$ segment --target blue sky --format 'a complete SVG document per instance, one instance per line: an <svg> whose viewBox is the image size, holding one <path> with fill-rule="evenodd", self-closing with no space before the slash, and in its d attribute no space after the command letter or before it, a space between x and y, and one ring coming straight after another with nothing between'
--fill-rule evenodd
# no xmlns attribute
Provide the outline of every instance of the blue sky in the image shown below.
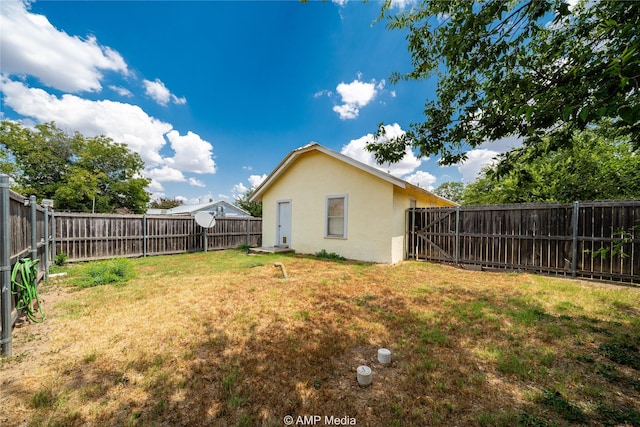
<svg viewBox="0 0 640 427"><path fill-rule="evenodd" d="M313 141L375 166L372 156L362 148L382 122L391 136L404 132L412 122L423 121L423 102L435 94L435 81L389 83L390 73L409 71L411 66L404 33L387 30L384 22L374 23L382 3L353 1L299 3L295 1L205 1L183 2L161 1L42 1L30 2L4 0L0 1L0 59L1 119L20 120L27 126L52 121L69 132L79 131L86 136L106 135L138 152L146 163L144 174L153 181L148 190L156 197L178 198L188 204L209 199L230 201L259 183L290 151ZM466 163L448 167L438 167L437 157L417 159L410 151L399 164L379 166L384 170L430 190L445 181L471 181L490 158L512 145L510 141L502 141L472 150ZM394 5L397 11L412 4L405 0Z"/></svg>

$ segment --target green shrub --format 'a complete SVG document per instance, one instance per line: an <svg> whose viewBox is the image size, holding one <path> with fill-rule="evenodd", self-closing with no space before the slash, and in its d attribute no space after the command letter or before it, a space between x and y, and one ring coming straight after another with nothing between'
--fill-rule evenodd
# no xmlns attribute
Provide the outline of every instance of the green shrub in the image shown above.
<svg viewBox="0 0 640 427"><path fill-rule="evenodd" d="M54 260L54 264L58 266L63 266L67 263L68 257L66 253L62 252L61 252L56 255Z"/></svg>
<svg viewBox="0 0 640 427"><path fill-rule="evenodd" d="M320 259L332 260L337 261L342 261L346 260L346 258L333 252L329 253L324 249L320 251L315 253L315 256Z"/></svg>
<svg viewBox="0 0 640 427"><path fill-rule="evenodd" d="M242 244L237 247L238 250L245 253L248 253L251 248L251 246L247 244Z"/></svg>
<svg viewBox="0 0 640 427"><path fill-rule="evenodd" d="M124 282L134 277L133 267L131 261L127 259L120 258L110 260L90 263L86 268L79 282L79 286L83 288L115 283Z"/></svg>

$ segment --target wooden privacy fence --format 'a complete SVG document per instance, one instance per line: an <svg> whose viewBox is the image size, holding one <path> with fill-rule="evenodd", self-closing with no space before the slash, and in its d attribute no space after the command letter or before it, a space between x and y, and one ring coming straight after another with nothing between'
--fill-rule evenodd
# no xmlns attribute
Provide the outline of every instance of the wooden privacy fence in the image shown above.
<svg viewBox="0 0 640 427"><path fill-rule="evenodd" d="M205 230L197 224L192 216L148 215L122 215L55 213L56 230L55 237L55 252L66 254L69 261L82 261L121 257L134 257L236 248L243 245L261 246L262 218L216 218L215 226Z"/></svg>
<svg viewBox="0 0 640 427"><path fill-rule="evenodd" d="M0 306L2 333L1 331L2 355L11 356L12 348L11 329L18 317L16 306L16 296L12 294L11 273L16 263L23 258L39 259L38 267L38 281L46 274L48 263L52 248L52 214L47 207L39 207L34 196L27 199L9 189L9 177L5 175L0 175L0 285L1 293Z"/></svg>
<svg viewBox="0 0 640 427"><path fill-rule="evenodd" d="M604 202L576 202L572 205L550 204L499 205L489 206L466 206L447 208L414 208L407 211L407 236L406 258L411 259L420 259L491 268L510 269L611 280L640 283L640 201L608 201Z"/></svg>

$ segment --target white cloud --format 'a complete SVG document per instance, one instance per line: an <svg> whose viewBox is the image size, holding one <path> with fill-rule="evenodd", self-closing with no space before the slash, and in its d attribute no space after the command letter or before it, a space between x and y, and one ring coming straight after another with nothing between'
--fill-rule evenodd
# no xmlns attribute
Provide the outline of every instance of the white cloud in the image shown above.
<svg viewBox="0 0 640 427"><path fill-rule="evenodd" d="M249 175L248 181L251 187L247 187L244 183L239 183L234 185L231 190L234 198L236 198L245 194L251 189L255 189L258 185L259 186L267 177L266 173L262 175Z"/></svg>
<svg viewBox="0 0 640 427"><path fill-rule="evenodd" d="M176 169L172 168L168 166L162 166L162 167L151 169L145 171L145 176L154 180L158 182L184 182L186 179L182 172Z"/></svg>
<svg viewBox="0 0 640 427"><path fill-rule="evenodd" d="M475 149L468 152L468 156L467 159L459 164L458 169L463 178L463 182L467 184L472 182L476 179L483 168L493 163L493 158L499 154L497 151L485 149Z"/></svg>
<svg viewBox="0 0 640 427"><path fill-rule="evenodd" d="M163 163L163 159L159 152L166 143L163 135L172 129L171 125L149 116L138 106L109 100L93 101L68 94L58 97L38 88L29 88L22 83L10 80L4 76L0 76L0 81L5 104L21 115L33 118L41 122L54 121L60 128L70 131L77 131L88 137L99 135L104 135L118 142L127 144L131 150L139 154L148 167L153 167Z"/></svg>
<svg viewBox="0 0 640 427"><path fill-rule="evenodd" d="M359 108L353 105L347 104L337 105L332 108L334 112L338 113L339 117L344 120L349 119L354 119L358 117L359 113Z"/></svg>
<svg viewBox="0 0 640 427"><path fill-rule="evenodd" d="M479 175L483 168L495 163L494 158L500 154L522 146L523 138L516 136L512 136L493 141L488 141L483 143L476 148L468 152L466 160L458 164L457 168L463 178L462 181L466 184L473 182Z"/></svg>
<svg viewBox="0 0 640 427"><path fill-rule="evenodd" d="M232 193L235 195L244 195L249 189L242 183L237 183L239 184L235 184L232 188Z"/></svg>
<svg viewBox="0 0 640 427"><path fill-rule="evenodd" d="M109 100L93 101L67 94L59 98L41 89L26 87L23 83L10 80L4 76L0 76L0 81L5 104L21 115L31 117L41 122L54 121L60 128L70 131L77 131L88 137L99 135L104 135L118 142L127 144L130 149L140 155L146 166L151 168L164 165L187 172L202 173L216 173L216 168L212 152L213 146L197 134L189 131L183 136L168 123L163 122L148 115L138 106ZM174 151L174 157L168 158L161 156L160 151L167 143L168 138Z"/></svg>
<svg viewBox="0 0 640 427"><path fill-rule="evenodd" d="M410 6L417 4L417 0L391 0L390 7L393 8L404 9ZM332 3L336 4L339 6L344 6L350 1L348 0L332 0ZM573 0L576 1L578 0Z"/></svg>
<svg viewBox="0 0 640 427"><path fill-rule="evenodd" d="M177 130L172 130L167 133L167 136L175 153L173 158L167 159L167 163L180 170L198 173L216 173L216 166L212 156L212 145L208 142L204 140L198 135L190 131L182 137Z"/></svg>
<svg viewBox="0 0 640 427"><path fill-rule="evenodd" d="M415 170L422 164L422 159L418 159L408 147L404 157L400 162L392 164L387 162L381 165L377 164L373 154L365 149L366 144L373 141L374 137L372 134L368 134L358 139L352 140L346 145L342 147L341 153L357 160L361 162L391 174L398 177L412 173ZM384 126L386 133L385 138L392 138L403 135L405 133L397 123Z"/></svg>
<svg viewBox="0 0 640 427"><path fill-rule="evenodd" d="M336 88L337 92L341 96L342 104L334 106L333 109L339 116L342 120L357 118L361 108L365 106L375 99L378 91L384 89L385 81L377 82L373 80L369 83L360 81L361 75L358 75L358 79L348 83L341 82Z"/></svg>
<svg viewBox="0 0 640 427"><path fill-rule="evenodd" d="M266 173L262 175L250 175L248 179L252 189L258 187L267 177Z"/></svg>
<svg viewBox="0 0 640 427"><path fill-rule="evenodd" d="M161 199L162 198L166 197L166 195L165 193L161 191L156 191L158 192L152 192L150 195L150 199L153 201L157 201ZM147 189L149 189L148 187Z"/></svg>
<svg viewBox="0 0 640 427"><path fill-rule="evenodd" d="M171 102L178 105L182 105L186 103L186 98L183 97L179 98L175 95L170 92L163 82L159 79L155 79L155 81L152 81L144 79L143 83L145 87L145 93L155 101L159 104L163 106L167 106Z"/></svg>
<svg viewBox="0 0 640 427"><path fill-rule="evenodd" d="M427 172L423 171L416 171L416 172L403 178L408 182L418 186L424 189L431 191L434 189L433 184L436 182L437 178L433 175Z"/></svg>
<svg viewBox="0 0 640 427"><path fill-rule="evenodd" d="M190 177L188 181L189 183L189 185L197 187L205 187L205 183L195 178Z"/></svg>
<svg viewBox="0 0 640 427"><path fill-rule="evenodd" d="M521 147L523 142L523 138L518 136L510 136L495 141L491 141L482 143L481 145L476 148L481 149L485 149L493 151L496 151L500 153L504 153L512 149Z"/></svg>
<svg viewBox="0 0 640 427"><path fill-rule="evenodd" d="M151 192L153 193L151 194L160 194L160 197L164 197L164 193L161 193L164 189L163 185L158 181L154 179L151 179L151 183L148 185L147 190Z"/></svg>
<svg viewBox="0 0 640 427"><path fill-rule="evenodd" d="M113 85L109 85L108 87L120 95L126 97L132 97L133 95L131 91L125 88Z"/></svg>
<svg viewBox="0 0 640 427"><path fill-rule="evenodd" d="M407 8L416 4L417 4L417 0L391 0L391 8L395 8L403 10Z"/></svg>
<svg viewBox="0 0 640 427"><path fill-rule="evenodd" d="M0 62L4 73L16 75L31 75L37 78L47 86L69 92L78 92L82 91L99 92L102 88L100 81L103 71L114 71L125 75L129 73L127 66L120 54L111 48L100 45L93 35L83 39L70 35L53 27L45 16L31 13L27 11L28 2L4 0L0 3L0 14L2 21Z"/></svg>

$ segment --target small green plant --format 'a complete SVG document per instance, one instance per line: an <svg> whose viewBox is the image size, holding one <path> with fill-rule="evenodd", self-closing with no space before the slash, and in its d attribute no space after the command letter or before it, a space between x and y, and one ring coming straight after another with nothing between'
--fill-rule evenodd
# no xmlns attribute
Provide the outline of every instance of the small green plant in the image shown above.
<svg viewBox="0 0 640 427"><path fill-rule="evenodd" d="M238 369L236 368L229 372L224 376L223 381L222 383L225 391L229 394L231 394L232 390L234 389L240 373Z"/></svg>
<svg viewBox="0 0 640 427"><path fill-rule="evenodd" d="M82 288L91 287L100 285L124 282L134 277L133 267L130 260L122 258L92 263L87 266L77 285Z"/></svg>
<svg viewBox="0 0 640 427"><path fill-rule="evenodd" d="M237 250L242 251L240 252L248 253L251 248L251 246L247 244L242 244L237 247Z"/></svg>
<svg viewBox="0 0 640 427"><path fill-rule="evenodd" d="M637 224L626 230L622 228L617 229L613 234L613 239L610 247L603 247L592 251L588 249L584 250L584 253L591 253L592 258L600 257L604 259L610 254L612 258L618 255L623 258L627 258L631 255L625 252L625 246L634 242L635 233L640 232L640 221L637 221Z"/></svg>
<svg viewBox="0 0 640 427"><path fill-rule="evenodd" d="M306 321L309 320L310 316L309 312L302 310L304 311L299 311L294 313L294 317L298 320L302 320Z"/></svg>
<svg viewBox="0 0 640 427"><path fill-rule="evenodd" d="M68 259L67 253L61 252L56 255L54 260L54 264L61 267L65 265L67 263Z"/></svg>
<svg viewBox="0 0 640 427"><path fill-rule="evenodd" d="M54 406L56 399L56 397L50 389L47 388L37 391L31 398L30 402L33 408L50 408Z"/></svg>
<svg viewBox="0 0 640 427"><path fill-rule="evenodd" d="M329 253L324 249L320 251L315 253L315 256L320 259L330 260L337 261L344 261L347 259L346 258L340 255L333 252Z"/></svg>
<svg viewBox="0 0 640 427"><path fill-rule="evenodd" d="M249 427L253 425L254 425L253 418L248 414L241 414L238 419L237 423L236 424L237 427Z"/></svg>

